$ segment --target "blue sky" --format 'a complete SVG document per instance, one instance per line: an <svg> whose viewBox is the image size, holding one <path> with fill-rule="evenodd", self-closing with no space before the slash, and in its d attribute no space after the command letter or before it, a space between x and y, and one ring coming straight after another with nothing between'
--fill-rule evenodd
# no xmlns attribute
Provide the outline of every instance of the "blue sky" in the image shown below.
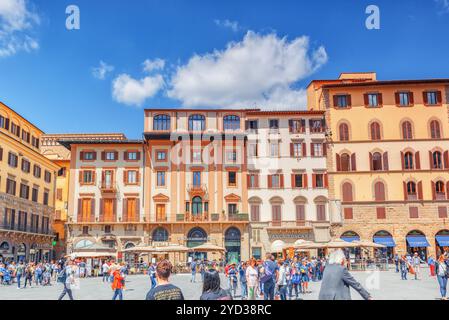
<svg viewBox="0 0 449 320"><path fill-rule="evenodd" d="M131 138L140 138L143 128L143 108L188 107L257 107L271 109L305 107L304 89L312 79L333 78L346 71L377 71L379 79L434 78L448 78L449 62L448 56L449 0L369 1L356 0L340 1L215 1L199 0L169 1L137 0L133 1L105 0L0 0L0 49L0 100L19 112L47 133L90 132L122 132ZM380 8L380 30L367 30L365 9L372 3ZM66 30L66 7L73 4L80 8L80 30Z"/></svg>

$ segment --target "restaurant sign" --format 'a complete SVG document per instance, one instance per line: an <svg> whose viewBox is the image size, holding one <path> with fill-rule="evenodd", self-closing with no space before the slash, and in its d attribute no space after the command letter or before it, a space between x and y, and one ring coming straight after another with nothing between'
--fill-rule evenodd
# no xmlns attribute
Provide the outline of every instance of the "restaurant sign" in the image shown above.
<svg viewBox="0 0 449 320"><path fill-rule="evenodd" d="M279 231L281 230L272 231L268 231L268 234L270 241L279 240L296 240L301 239L310 241L314 241L313 232L309 230L302 231L297 229L286 229L286 230Z"/></svg>

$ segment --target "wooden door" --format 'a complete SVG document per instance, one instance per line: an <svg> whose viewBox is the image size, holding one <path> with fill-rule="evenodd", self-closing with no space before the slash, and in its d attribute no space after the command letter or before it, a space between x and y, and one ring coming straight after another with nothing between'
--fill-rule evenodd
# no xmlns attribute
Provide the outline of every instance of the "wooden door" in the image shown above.
<svg viewBox="0 0 449 320"><path fill-rule="evenodd" d="M156 217L157 221L166 221L165 206L164 204L157 204L156 207Z"/></svg>

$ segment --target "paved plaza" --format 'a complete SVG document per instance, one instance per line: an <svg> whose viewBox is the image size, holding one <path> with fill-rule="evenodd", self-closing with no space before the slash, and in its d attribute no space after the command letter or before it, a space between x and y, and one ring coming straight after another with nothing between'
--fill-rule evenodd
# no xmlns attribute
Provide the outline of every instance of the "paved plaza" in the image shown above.
<svg viewBox="0 0 449 320"><path fill-rule="evenodd" d="M427 268L422 268L421 280L410 280L404 281L400 279L400 274L393 271L373 272L352 272L355 278L363 284L376 300L434 300L439 298L439 292L437 280L429 276ZM61 292L62 288L61 284L54 284L51 286L26 288L18 290L15 285L11 286L0 286L0 300L56 300ZM101 278L89 278L80 280L79 288L74 290L74 295L75 299L84 300L108 300L112 298L112 290L109 284L103 283ZM124 292L124 298L128 300L140 300L144 299L150 287L150 281L149 276L141 275L127 276L126 289ZM190 275L186 274L179 274L172 276L172 282L181 288L184 294L186 299L192 300L199 299L202 286L199 275L197 275L197 283L190 283ZM320 287L320 282L310 282L311 293L301 296L306 300L312 300L317 299ZM356 292L352 291L352 296L354 300L362 299ZM225 289L227 285L224 275L222 283ZM240 295L240 287L236 293Z"/></svg>

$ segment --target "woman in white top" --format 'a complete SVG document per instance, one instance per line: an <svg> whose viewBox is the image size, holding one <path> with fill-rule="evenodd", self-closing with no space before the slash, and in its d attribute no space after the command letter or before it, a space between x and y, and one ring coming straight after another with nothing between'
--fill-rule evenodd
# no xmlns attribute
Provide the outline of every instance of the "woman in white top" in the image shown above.
<svg viewBox="0 0 449 320"><path fill-rule="evenodd" d="M255 259L251 259L248 266L246 270L246 274L248 293L248 300L255 300L256 298L256 289L258 286L258 271L256 267L256 263Z"/></svg>
<svg viewBox="0 0 449 320"><path fill-rule="evenodd" d="M446 293L448 279L449 271L449 266L447 261L447 257L444 255L440 255L440 256L438 260L435 264L435 269L440 289L441 297L442 300L447 300Z"/></svg>

